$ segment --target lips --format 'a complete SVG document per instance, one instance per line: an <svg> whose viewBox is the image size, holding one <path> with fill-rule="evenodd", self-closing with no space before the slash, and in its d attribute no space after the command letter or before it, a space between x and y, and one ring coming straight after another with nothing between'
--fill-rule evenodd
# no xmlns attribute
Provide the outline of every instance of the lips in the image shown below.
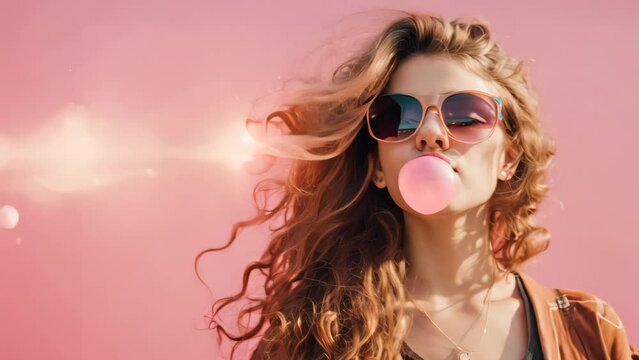
<svg viewBox="0 0 639 360"><path fill-rule="evenodd" d="M433 156L441 159L445 161L452 167L455 172L457 172L457 168L453 167L450 159L444 155L440 153L428 153L420 156Z"/></svg>

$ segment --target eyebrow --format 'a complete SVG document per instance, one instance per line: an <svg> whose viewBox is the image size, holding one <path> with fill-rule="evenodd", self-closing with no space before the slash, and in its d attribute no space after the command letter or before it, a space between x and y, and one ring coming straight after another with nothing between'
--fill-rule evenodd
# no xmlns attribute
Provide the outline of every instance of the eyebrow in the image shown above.
<svg viewBox="0 0 639 360"><path fill-rule="evenodd" d="M420 93L415 95L441 95L450 94L459 91L468 90L466 89L459 89L457 90L453 90L445 92L438 93L434 94L426 94ZM394 92L392 93L396 93L398 92ZM403 93L405 92L401 92L399 93ZM388 93L390 93L389 91Z"/></svg>
<svg viewBox="0 0 639 360"><path fill-rule="evenodd" d="M410 93L409 91L409 94L420 95L422 96L427 95L445 95L453 93L459 91L470 90L472 89L455 89L457 90L452 90L450 91L433 94L414 93ZM386 94L403 93L407 93L405 92L396 92L398 91L392 92L386 92L386 91L381 94Z"/></svg>

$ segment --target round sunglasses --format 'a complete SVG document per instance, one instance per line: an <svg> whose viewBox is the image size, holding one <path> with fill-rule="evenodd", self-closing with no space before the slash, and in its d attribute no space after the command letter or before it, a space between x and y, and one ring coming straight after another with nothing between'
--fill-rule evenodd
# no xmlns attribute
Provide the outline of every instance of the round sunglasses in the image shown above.
<svg viewBox="0 0 639 360"><path fill-rule="evenodd" d="M449 136L460 142L472 144L480 142L490 137L499 121L503 121L501 98L478 90L462 90L427 96L404 93L383 94L374 99L366 113L366 118L369 134L378 141L393 143L402 142L413 136L422 125L428 108L434 107L439 119Z"/></svg>

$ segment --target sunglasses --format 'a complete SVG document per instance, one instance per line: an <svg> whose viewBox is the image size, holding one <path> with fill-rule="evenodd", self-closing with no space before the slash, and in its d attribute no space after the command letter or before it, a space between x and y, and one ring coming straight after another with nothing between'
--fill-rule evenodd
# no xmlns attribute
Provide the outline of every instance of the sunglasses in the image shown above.
<svg viewBox="0 0 639 360"><path fill-rule="evenodd" d="M449 136L460 142L472 144L480 142L491 136L498 121L503 121L502 108L502 101L499 97L483 92L475 90L463 90L428 96L422 96L403 93L382 94L373 100L366 113L366 120L370 135L375 139L382 142L396 143L404 141L416 134L423 123L428 109L434 106L440 120Z"/></svg>

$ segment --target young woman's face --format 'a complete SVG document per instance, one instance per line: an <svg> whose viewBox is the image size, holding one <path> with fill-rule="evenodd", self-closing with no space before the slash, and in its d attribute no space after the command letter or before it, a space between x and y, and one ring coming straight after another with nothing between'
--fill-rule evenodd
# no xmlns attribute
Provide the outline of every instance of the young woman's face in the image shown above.
<svg viewBox="0 0 639 360"><path fill-rule="evenodd" d="M396 143L378 142L378 161L373 181L380 188L386 187L396 204L406 211L418 214L408 206L402 197L398 187L398 173L405 163L424 154L433 152L442 153L449 158L454 169L455 195L450 204L438 213L458 212L473 208L486 202L494 192L498 179L504 180L510 178L514 172L514 166L507 167L506 147L507 139L500 121L491 136L482 142L474 144L468 144L456 141L448 136L433 107L428 112L421 127L416 134L402 142ZM498 95L493 85L465 68L461 63L449 58L424 55L416 55L403 61L392 76L384 93L406 93L422 95L431 95L460 90L477 90Z"/></svg>

